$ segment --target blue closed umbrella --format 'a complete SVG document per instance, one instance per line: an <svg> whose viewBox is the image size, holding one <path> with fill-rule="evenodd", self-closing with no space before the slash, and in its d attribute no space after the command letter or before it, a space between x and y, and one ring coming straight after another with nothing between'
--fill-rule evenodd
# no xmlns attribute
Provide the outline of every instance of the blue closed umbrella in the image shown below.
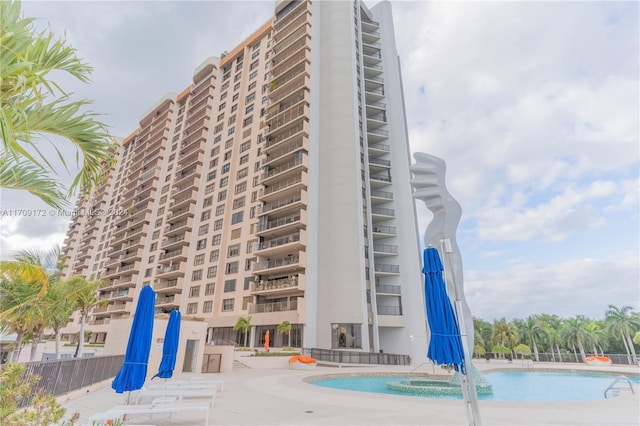
<svg viewBox="0 0 640 426"><path fill-rule="evenodd" d="M156 294L150 286L145 286L140 293L129 337L123 365L114 379L112 383L112 388L118 393L137 390L143 388L147 373L148 362L152 340Z"/></svg>
<svg viewBox="0 0 640 426"><path fill-rule="evenodd" d="M436 363L452 366L455 370L465 374L464 351L462 344L458 322L447 293L443 275L443 267L437 249L430 247L424 250L424 266L422 271L425 275L425 299L427 316L431 335L427 357Z"/></svg>
<svg viewBox="0 0 640 426"><path fill-rule="evenodd" d="M170 315L165 333L163 348L163 356L157 374L152 377L152 379L156 377L167 379L172 377L176 362L176 357L178 348L180 329L181 314L179 310L173 310Z"/></svg>

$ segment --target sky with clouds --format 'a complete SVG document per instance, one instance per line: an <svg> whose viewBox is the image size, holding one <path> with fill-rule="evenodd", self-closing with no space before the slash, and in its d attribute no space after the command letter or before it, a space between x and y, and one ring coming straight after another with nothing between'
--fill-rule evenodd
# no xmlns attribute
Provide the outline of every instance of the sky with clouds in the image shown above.
<svg viewBox="0 0 640 426"><path fill-rule="evenodd" d="M485 320L523 318L536 313L603 318L608 303L640 309L640 270L639 165L640 161L639 4L635 2L425 2L393 1L396 39L401 62L411 148L413 152L427 152L446 160L448 189L464 208L458 236L465 269L465 292L473 314ZM102 112L114 135L125 136L135 129L143 113L166 92L178 92L189 85L193 71L205 58L231 49L272 16L273 1L127 2L26 2L22 4L25 15L40 18L37 25L63 35L94 68L93 85L80 85L62 78L67 88L79 97L93 99L92 110ZM3 217L0 221L1 257L7 259L18 248L48 248L63 241L67 218ZM2 192L2 209L47 207L28 195L6 190ZM424 206L418 205L420 231L426 228L430 215ZM62 171L59 178L70 180Z"/></svg>

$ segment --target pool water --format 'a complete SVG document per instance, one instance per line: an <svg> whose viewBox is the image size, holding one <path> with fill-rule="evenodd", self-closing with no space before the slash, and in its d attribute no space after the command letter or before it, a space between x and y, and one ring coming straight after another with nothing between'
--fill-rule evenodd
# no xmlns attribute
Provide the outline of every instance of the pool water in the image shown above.
<svg viewBox="0 0 640 426"><path fill-rule="evenodd" d="M594 400L604 399L604 392L617 376L608 374L575 373L569 372L542 372L507 371L503 372L495 372L483 373L486 379L493 387L493 394L479 396L479 400L505 401L561 401ZM387 389L387 382L400 380L399 377L380 376L376 377L358 376L318 380L309 382L314 385L347 390L400 395L407 396L407 393ZM431 396L427 395L412 395L421 397L455 399L461 399L461 397L446 395ZM634 385L640 384L640 377L628 377ZM617 383L616 387L627 386L625 381Z"/></svg>

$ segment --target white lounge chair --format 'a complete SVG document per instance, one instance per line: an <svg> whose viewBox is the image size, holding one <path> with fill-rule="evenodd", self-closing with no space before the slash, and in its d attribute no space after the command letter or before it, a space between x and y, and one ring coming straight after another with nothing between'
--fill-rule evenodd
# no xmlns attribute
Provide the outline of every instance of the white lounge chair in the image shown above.
<svg viewBox="0 0 640 426"><path fill-rule="evenodd" d="M150 415L152 419L154 414L170 414L184 412L205 412L205 426L209 425L209 414L211 407L209 404L196 404L174 403L168 404L158 404L136 405L121 405L110 408L107 412L97 413L90 417L89 424L93 422L126 415Z"/></svg>
<svg viewBox="0 0 640 426"><path fill-rule="evenodd" d="M147 385L146 388L151 389L156 389L172 387L193 388L207 388L216 386L221 393L224 389L224 381L219 379L213 380L188 380L178 379L176 380L169 380L165 382L156 383Z"/></svg>
<svg viewBox="0 0 640 426"><path fill-rule="evenodd" d="M146 399L171 398L177 399L179 403L186 398L198 398L207 399L210 406L213 407L217 391L215 387L208 389L191 389L175 388L153 389L143 389L134 393L135 406Z"/></svg>

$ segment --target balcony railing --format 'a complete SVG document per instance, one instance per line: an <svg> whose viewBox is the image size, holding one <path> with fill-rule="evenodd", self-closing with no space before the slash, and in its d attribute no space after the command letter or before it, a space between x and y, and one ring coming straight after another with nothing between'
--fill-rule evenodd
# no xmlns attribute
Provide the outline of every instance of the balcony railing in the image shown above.
<svg viewBox="0 0 640 426"><path fill-rule="evenodd" d="M255 264L255 271L259 271L268 269L272 269L295 264L299 263L300 259L299 255L291 255L276 259L271 259L266 262L262 262Z"/></svg>
<svg viewBox="0 0 640 426"><path fill-rule="evenodd" d="M386 273L393 273L397 274L400 272L399 269L399 265L381 264L377 264L376 262L374 270L375 272Z"/></svg>
<svg viewBox="0 0 640 426"><path fill-rule="evenodd" d="M277 200L270 203L267 203L259 209L259 214L263 214L281 207L299 202L302 198L300 194L292 197L288 197L284 199Z"/></svg>
<svg viewBox="0 0 640 426"><path fill-rule="evenodd" d="M376 285L376 291L377 293L396 294L401 294L401 286L393 285Z"/></svg>
<svg viewBox="0 0 640 426"><path fill-rule="evenodd" d="M261 195L268 195L272 193L280 190L297 184L302 182L302 175L298 175L285 181L279 182L277 184L271 185L264 189L263 192L261 189Z"/></svg>
<svg viewBox="0 0 640 426"><path fill-rule="evenodd" d="M375 233L392 234L396 234L396 227L375 225L377 226L373 226L372 231Z"/></svg>
<svg viewBox="0 0 640 426"><path fill-rule="evenodd" d="M262 250L288 244L295 242L300 241L300 233L296 233L290 235L279 238L273 239L260 243L257 248L258 250Z"/></svg>
<svg viewBox="0 0 640 426"><path fill-rule="evenodd" d="M277 312L281 312L297 310L297 300L290 300L292 301L287 301L268 303L255 304L250 306L249 313L260 313Z"/></svg>
<svg viewBox="0 0 640 426"><path fill-rule="evenodd" d="M373 244L374 252L388 253L397 254L398 252L398 246L394 245L380 244Z"/></svg>
<svg viewBox="0 0 640 426"><path fill-rule="evenodd" d="M300 221L301 217L300 213L296 213L296 214L281 218L261 224L259 224L257 228L257 232L259 232L279 227L288 224Z"/></svg>
<svg viewBox="0 0 640 426"><path fill-rule="evenodd" d="M297 287L298 283L298 278L296 276L289 278L284 278L272 280L261 281L254 284L254 291L260 291L280 289L286 288Z"/></svg>
<svg viewBox="0 0 640 426"><path fill-rule="evenodd" d="M402 312L402 308L399 306L393 306L377 305L377 314L380 315L393 315L398 316L403 315Z"/></svg>
<svg viewBox="0 0 640 426"><path fill-rule="evenodd" d="M371 191L371 196L374 197L389 199L393 200L393 193L388 191L372 190Z"/></svg>

